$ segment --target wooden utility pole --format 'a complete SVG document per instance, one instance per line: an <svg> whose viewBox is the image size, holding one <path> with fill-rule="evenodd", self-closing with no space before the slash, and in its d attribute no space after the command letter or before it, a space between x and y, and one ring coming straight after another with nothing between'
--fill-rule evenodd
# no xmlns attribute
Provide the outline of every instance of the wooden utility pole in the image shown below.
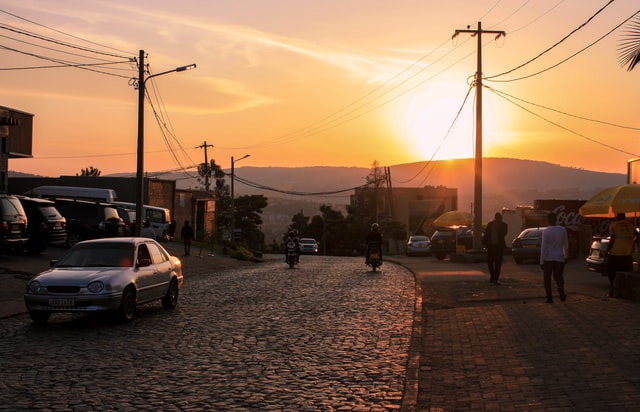
<svg viewBox="0 0 640 412"><path fill-rule="evenodd" d="M213 147L215 146L208 144L205 140L201 145L195 147L204 149L204 167L202 173L204 174L205 180L205 189L208 193L210 191L210 187L209 178L211 172L209 163L208 162L207 148L209 147Z"/></svg>
<svg viewBox="0 0 640 412"><path fill-rule="evenodd" d="M478 22L477 29L470 29L469 25L466 29L456 30L453 36L454 39L459 33L469 33L473 36L477 36L477 69L475 77L476 95L476 119L475 162L474 197L473 250L478 251L482 251L482 33L496 34L496 39L502 36L506 36L506 32L494 30L483 30L480 22Z"/></svg>

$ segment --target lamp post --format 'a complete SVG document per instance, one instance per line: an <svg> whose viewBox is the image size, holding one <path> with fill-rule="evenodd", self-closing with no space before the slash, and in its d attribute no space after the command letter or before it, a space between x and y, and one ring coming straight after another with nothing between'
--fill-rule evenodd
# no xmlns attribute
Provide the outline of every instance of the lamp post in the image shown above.
<svg viewBox="0 0 640 412"><path fill-rule="evenodd" d="M231 241L235 241L235 215L234 194L234 178L235 174L234 169L235 162L237 162L250 156L248 153L240 158L235 160L233 156L231 158Z"/></svg>
<svg viewBox="0 0 640 412"><path fill-rule="evenodd" d="M137 153L136 188L136 211L135 236L140 236L142 226L143 214L144 173L144 109L145 87L146 81L154 77L174 72L179 72L189 70L195 68L197 64L193 64L177 67L173 69L151 75L145 78L144 50L140 50L139 55L139 75L137 84L138 88L138 130Z"/></svg>

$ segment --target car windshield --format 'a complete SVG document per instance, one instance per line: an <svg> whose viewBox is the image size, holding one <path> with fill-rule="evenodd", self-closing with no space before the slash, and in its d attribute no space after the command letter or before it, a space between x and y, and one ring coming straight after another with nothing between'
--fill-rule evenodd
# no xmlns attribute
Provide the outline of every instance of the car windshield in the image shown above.
<svg viewBox="0 0 640 412"><path fill-rule="evenodd" d="M315 240L311 239L302 239L301 238L300 243L307 244L314 244L316 243Z"/></svg>
<svg viewBox="0 0 640 412"><path fill-rule="evenodd" d="M56 263L55 267L129 267L133 266L134 244L119 242L110 242L108 243L93 243L79 244L75 246Z"/></svg>
<svg viewBox="0 0 640 412"><path fill-rule="evenodd" d="M412 242L422 242L427 241L427 237L425 236L411 236L409 241Z"/></svg>

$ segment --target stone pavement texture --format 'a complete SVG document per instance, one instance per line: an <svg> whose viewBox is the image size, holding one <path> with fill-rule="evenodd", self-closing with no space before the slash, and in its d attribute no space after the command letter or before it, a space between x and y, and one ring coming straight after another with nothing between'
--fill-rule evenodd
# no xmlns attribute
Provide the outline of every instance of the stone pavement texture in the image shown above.
<svg viewBox="0 0 640 412"><path fill-rule="evenodd" d="M568 297L566 302L545 303L541 271L536 264L516 265L506 256L500 286L490 285L484 263L438 261L433 258L407 258L401 255L387 258L411 270L416 278L416 309L413 321L413 332L409 349L405 390L401 410L411 411L640 411L640 323L638 319L640 304L630 301L604 297L608 289L606 279L586 270L583 257L569 263L565 274ZM24 276L15 278L16 271L26 273L45 267L50 256L43 256L28 264L9 257L0 259L0 266L9 269L0 277L6 285L10 277L24 284ZM5 317L12 300L3 290L1 294L0 318ZM238 265L253 265L220 257L221 264Z"/></svg>

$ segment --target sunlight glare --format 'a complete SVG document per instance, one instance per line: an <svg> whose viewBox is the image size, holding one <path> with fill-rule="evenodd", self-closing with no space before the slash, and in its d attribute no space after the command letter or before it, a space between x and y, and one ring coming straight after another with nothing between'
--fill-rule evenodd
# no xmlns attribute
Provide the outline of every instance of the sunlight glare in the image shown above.
<svg viewBox="0 0 640 412"><path fill-rule="evenodd" d="M452 125L461 106L466 92L465 86L461 87L451 82L440 82L415 91L398 100L393 118L394 127L407 150L415 160L439 160L474 157L473 95L471 94L454 126Z"/></svg>

